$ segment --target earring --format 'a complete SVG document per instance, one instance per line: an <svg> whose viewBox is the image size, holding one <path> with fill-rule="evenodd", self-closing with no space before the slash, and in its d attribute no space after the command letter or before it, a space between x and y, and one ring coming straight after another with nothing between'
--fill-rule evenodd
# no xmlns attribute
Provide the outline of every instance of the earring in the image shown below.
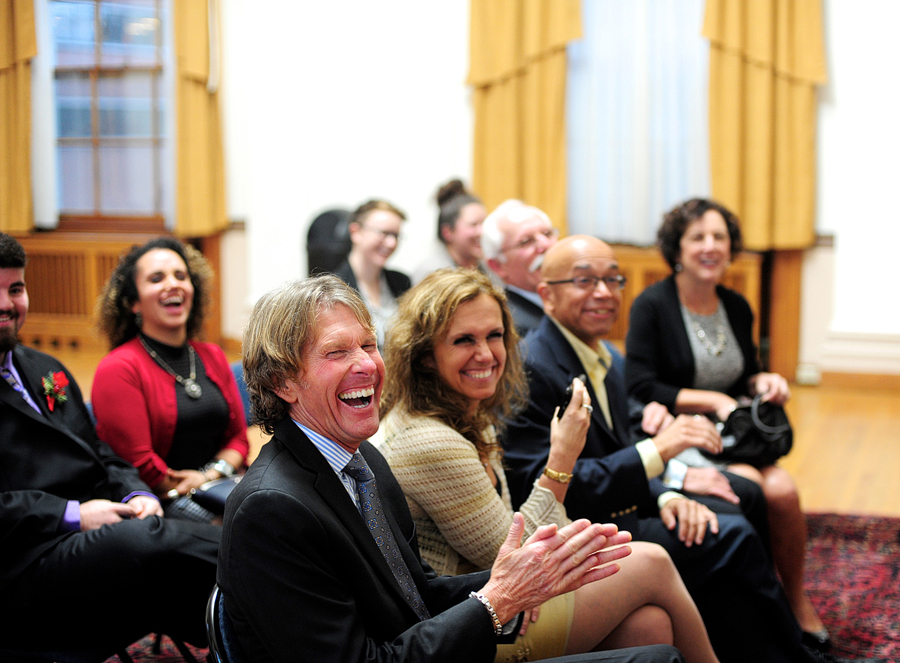
<svg viewBox="0 0 900 663"><path fill-rule="evenodd" d="M677 273L682 271L683 269L683 267L681 263L676 263L674 267L674 271Z"/></svg>
<svg viewBox="0 0 900 663"><path fill-rule="evenodd" d="M135 317L135 323L138 328L142 328L143 324L143 321L142 316L140 312L134 313Z"/></svg>

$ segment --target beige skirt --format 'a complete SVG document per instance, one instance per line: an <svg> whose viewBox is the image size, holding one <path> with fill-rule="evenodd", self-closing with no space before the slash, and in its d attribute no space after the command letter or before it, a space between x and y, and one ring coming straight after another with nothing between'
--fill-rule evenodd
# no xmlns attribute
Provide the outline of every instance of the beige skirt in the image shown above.
<svg viewBox="0 0 900 663"><path fill-rule="evenodd" d="M518 636L515 642L511 644L498 645L494 663L516 663L524 661L532 661L561 656L565 654L573 618L574 606L574 594L570 592L561 596L557 596L541 606L538 621L530 624L525 636Z"/></svg>

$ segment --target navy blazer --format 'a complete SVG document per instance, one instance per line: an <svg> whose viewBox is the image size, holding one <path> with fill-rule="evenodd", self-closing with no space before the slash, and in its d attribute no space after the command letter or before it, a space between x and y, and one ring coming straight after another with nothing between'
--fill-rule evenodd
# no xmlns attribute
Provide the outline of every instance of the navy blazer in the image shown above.
<svg viewBox="0 0 900 663"><path fill-rule="evenodd" d="M520 294L508 288L504 288L507 299L507 304L513 319L516 330L520 337L523 338L532 330L538 326L545 315L543 308Z"/></svg>
<svg viewBox="0 0 900 663"><path fill-rule="evenodd" d="M649 482L639 455L630 438L628 408L620 362L614 361L607 374L605 382L614 430L609 429L600 407L595 405L585 446L573 470L574 476L567 493L565 504L570 518L587 518L595 522L614 522L623 529L634 529L638 517L658 516L656 497L665 490L658 478ZM545 467L550 449L550 420L556 405L561 403L572 378L584 372L577 354L549 316L545 317L538 327L523 340L522 348L530 392L527 407L508 427L502 439L508 480L513 502L517 506L525 500ZM588 383L588 391L594 405L598 402L593 387Z"/></svg>
<svg viewBox="0 0 900 663"><path fill-rule="evenodd" d="M58 360L39 351L19 345L13 351L13 361L22 380L41 410L40 415L4 380L0 380L0 589L16 578L24 568L61 539L72 535L59 530L69 500L107 499L118 502L133 491L151 491L140 479L137 471L98 439L75 379ZM49 411L41 380L44 375L62 371L70 382L66 390L67 402L55 402L53 413Z"/></svg>
<svg viewBox="0 0 900 663"><path fill-rule="evenodd" d="M376 477L380 498L398 546L432 618L421 622L407 601L349 494L327 461L289 417L276 424L274 434L227 502L217 576L239 639L250 661L492 661L497 647L489 615L477 601L464 599L487 582L489 571L458 577L438 576L420 558L414 524L402 492L382 455L367 442L359 448Z"/></svg>

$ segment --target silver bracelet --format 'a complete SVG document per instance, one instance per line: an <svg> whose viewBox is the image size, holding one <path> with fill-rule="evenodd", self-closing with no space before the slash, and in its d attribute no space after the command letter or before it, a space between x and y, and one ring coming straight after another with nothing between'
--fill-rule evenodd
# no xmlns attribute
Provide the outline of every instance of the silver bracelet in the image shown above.
<svg viewBox="0 0 900 663"><path fill-rule="evenodd" d="M235 475L236 469L227 461L223 459L219 459L213 464L212 468L219 472L223 477L231 477Z"/></svg>
<svg viewBox="0 0 900 663"><path fill-rule="evenodd" d="M490 601L485 595L473 591L469 593L469 598L473 598L482 603L489 613L494 626L494 631L496 637L502 635L503 625L500 621L499 618Z"/></svg>
<svg viewBox="0 0 900 663"><path fill-rule="evenodd" d="M217 459L219 460L209 462L202 466L199 470L207 481L212 481L207 474L209 470L213 470L219 473L221 477L231 477L235 475L236 471L232 465L223 459Z"/></svg>

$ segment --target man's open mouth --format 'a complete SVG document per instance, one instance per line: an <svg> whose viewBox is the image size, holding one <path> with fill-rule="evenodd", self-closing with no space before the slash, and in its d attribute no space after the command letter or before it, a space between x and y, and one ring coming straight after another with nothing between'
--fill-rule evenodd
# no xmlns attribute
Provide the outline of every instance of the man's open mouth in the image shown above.
<svg viewBox="0 0 900 663"><path fill-rule="evenodd" d="M368 406L371 402L375 392L374 387L369 387L367 388L354 390L343 393L338 396L340 400L354 408L363 408Z"/></svg>

